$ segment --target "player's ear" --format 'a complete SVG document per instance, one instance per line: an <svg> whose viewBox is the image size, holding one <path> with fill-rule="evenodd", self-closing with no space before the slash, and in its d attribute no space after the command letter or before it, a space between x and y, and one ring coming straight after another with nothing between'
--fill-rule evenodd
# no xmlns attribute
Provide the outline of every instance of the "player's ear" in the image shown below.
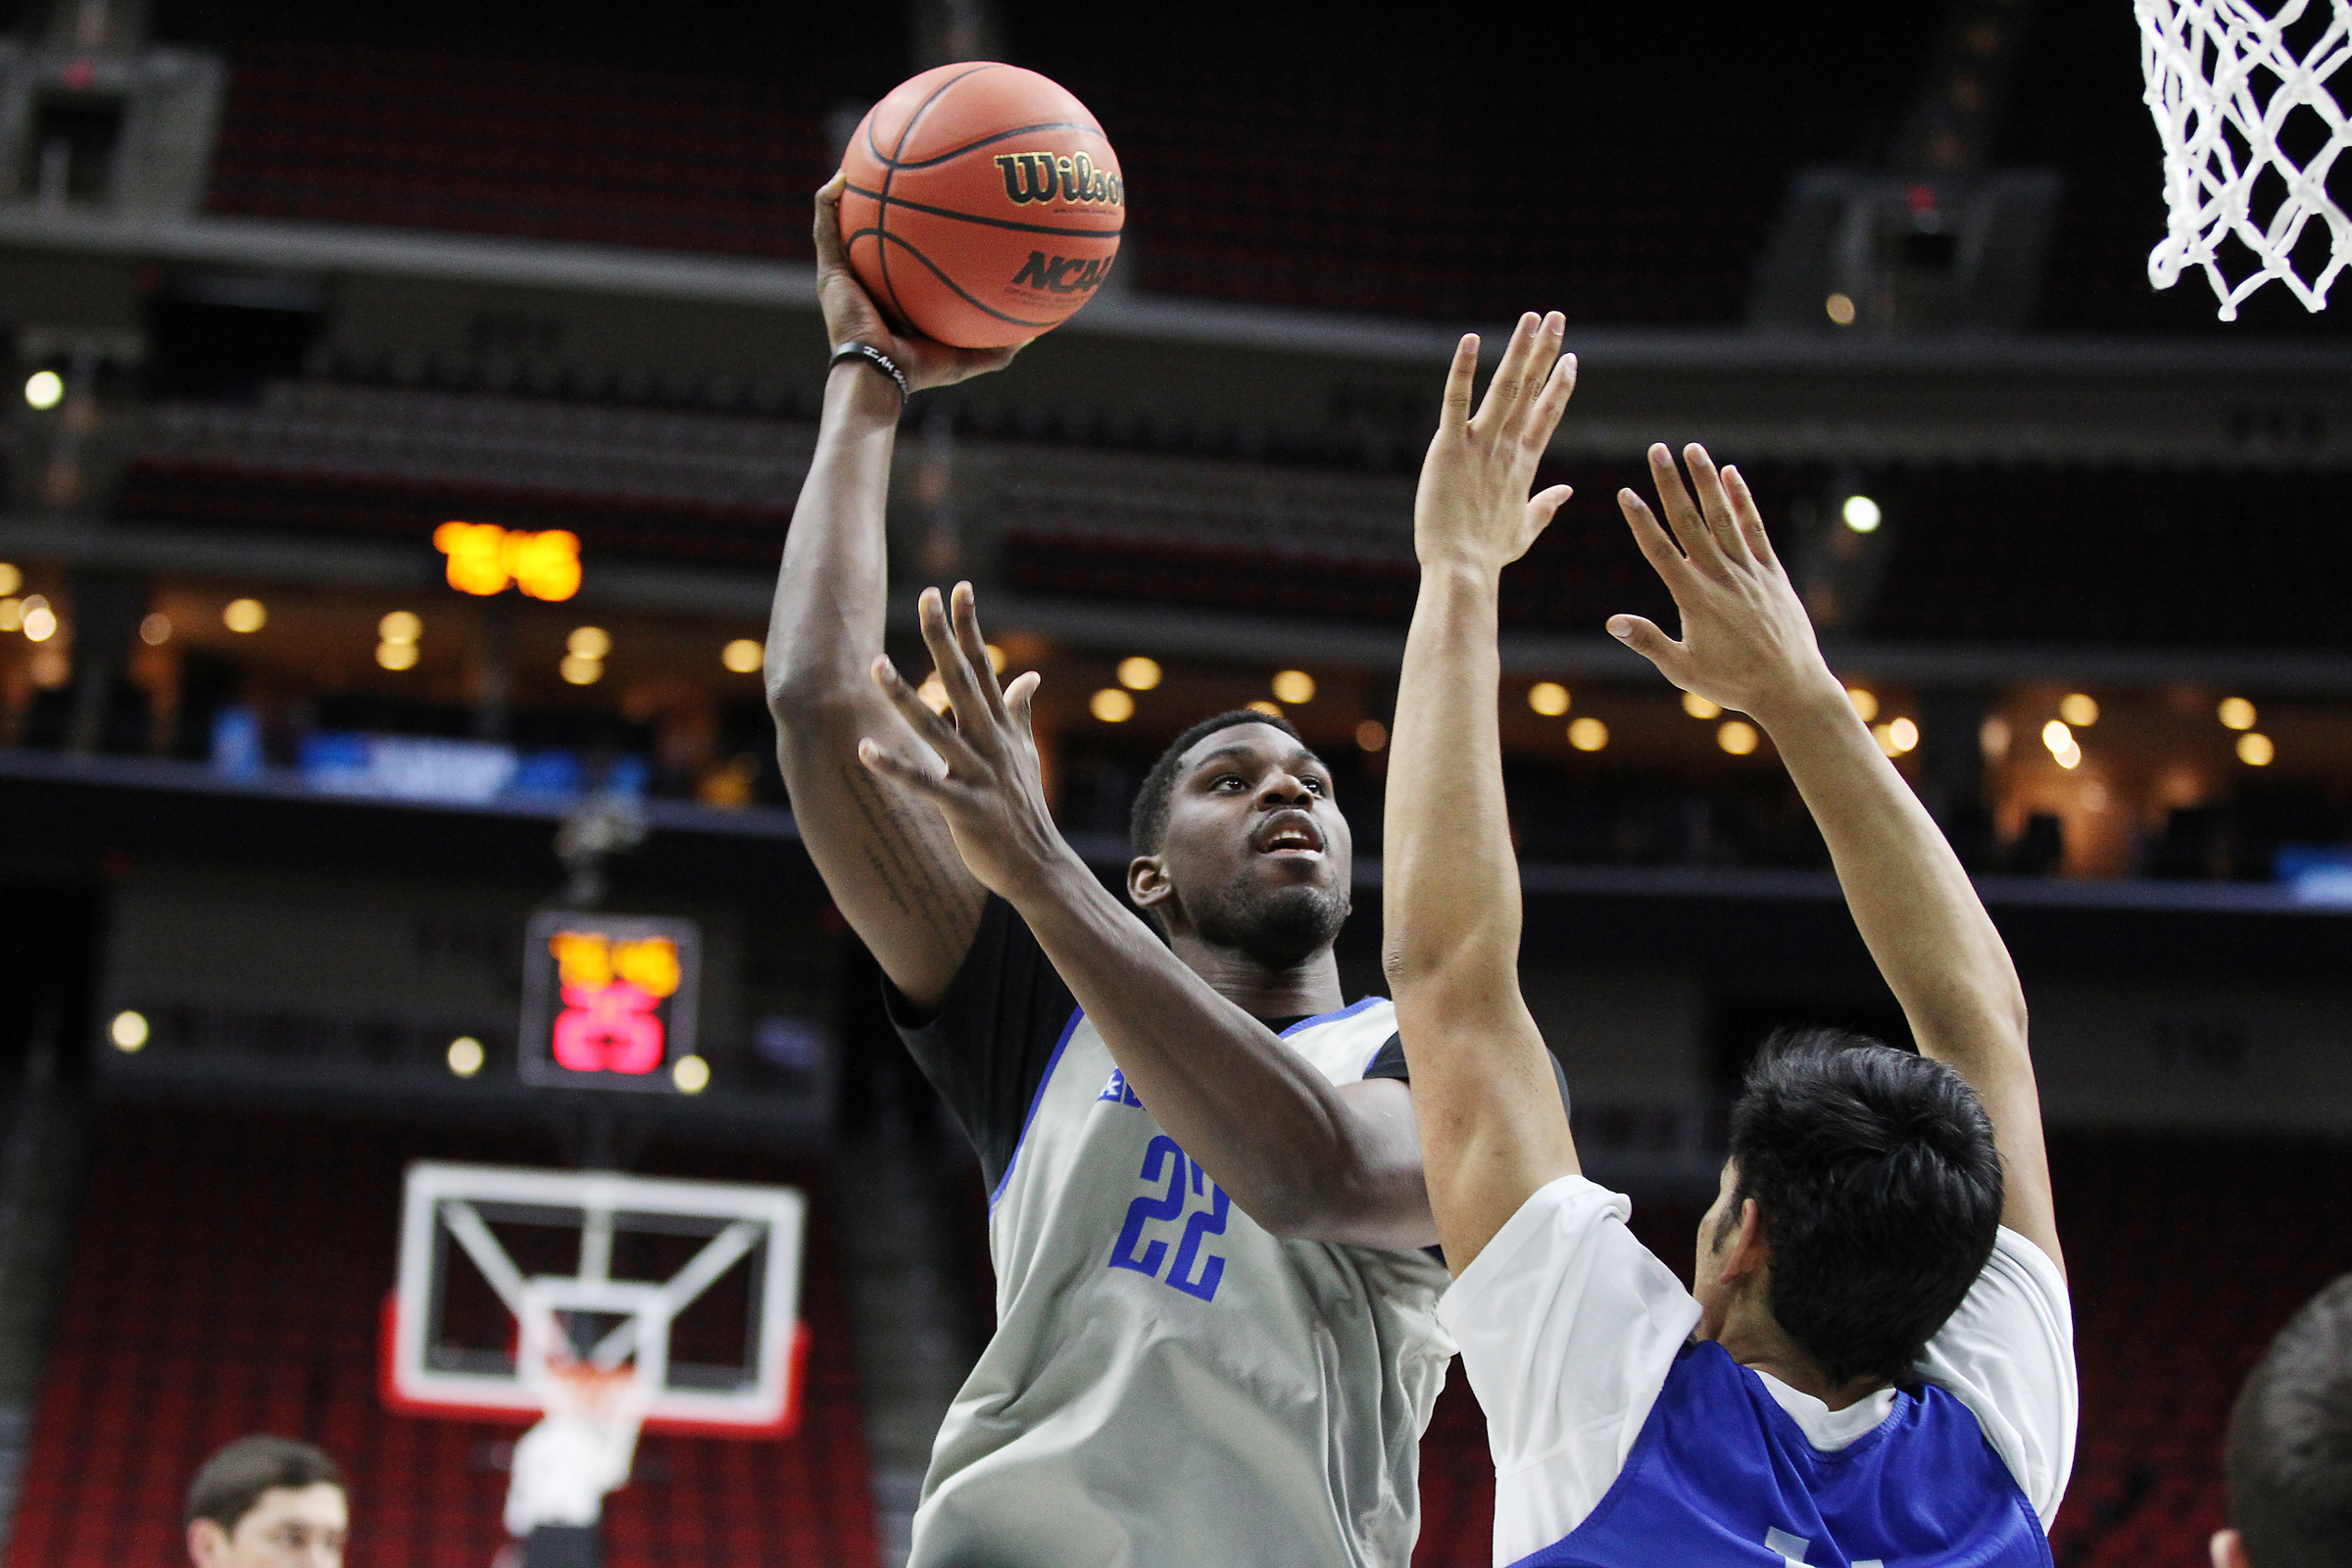
<svg viewBox="0 0 2352 1568"><path fill-rule="evenodd" d="M1127 890L1131 903L1140 910L1150 911L1170 898L1173 891L1160 856L1140 856L1131 860L1127 873Z"/></svg>
<svg viewBox="0 0 2352 1568"><path fill-rule="evenodd" d="M1765 1268L1770 1262L1770 1249L1756 1199L1749 1197L1742 1201L1735 1231L1727 1248L1721 1250L1724 1256L1723 1277L1728 1280Z"/></svg>
<svg viewBox="0 0 2352 1568"><path fill-rule="evenodd" d="M2215 1568L2253 1568L2238 1532L2233 1529L2224 1529L2215 1533L2210 1542L2210 1555Z"/></svg>
<svg viewBox="0 0 2352 1568"><path fill-rule="evenodd" d="M196 1568L219 1568L227 1561L229 1542L225 1532L214 1520L199 1518L187 1526L186 1543L189 1558Z"/></svg>

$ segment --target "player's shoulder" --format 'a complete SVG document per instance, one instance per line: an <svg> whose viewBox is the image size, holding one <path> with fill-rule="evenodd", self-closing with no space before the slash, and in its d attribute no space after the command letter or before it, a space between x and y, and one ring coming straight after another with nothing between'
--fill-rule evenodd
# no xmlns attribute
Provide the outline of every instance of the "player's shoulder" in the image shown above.
<svg viewBox="0 0 2352 1568"><path fill-rule="evenodd" d="M1387 998L1367 997L1344 1008L1304 1019L1283 1031L1283 1042L1312 1063L1335 1085L1359 1081L1396 1030L1394 1003Z"/></svg>

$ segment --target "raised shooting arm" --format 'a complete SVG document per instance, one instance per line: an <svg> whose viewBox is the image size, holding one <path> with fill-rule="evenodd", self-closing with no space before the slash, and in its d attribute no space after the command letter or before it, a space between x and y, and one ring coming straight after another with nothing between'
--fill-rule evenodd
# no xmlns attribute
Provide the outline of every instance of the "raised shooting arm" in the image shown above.
<svg viewBox="0 0 2352 1568"><path fill-rule="evenodd" d="M1580 1166L1543 1041L1517 984L1522 904L1503 790L1497 717L1499 572L1530 546L1568 494L1559 486L1529 499L1529 484L1574 386L1574 359L1559 357L1563 318L1522 318L1475 418L1470 411L1479 343L1466 336L1457 349L1416 498L1415 542L1423 572L1405 654L1391 752L1384 842L1384 956L1409 1064L1431 1205L1448 1266L1458 1275L1536 1190Z"/></svg>
<svg viewBox="0 0 2352 1568"><path fill-rule="evenodd" d="M1859 718L1818 651L1810 621L1775 553L1751 495L1735 467L1718 472L1702 447L1686 448L1696 501L1662 445L1648 455L1672 534L1630 489L1619 498L1638 542L1672 593L1683 622L1679 643L1638 615L1613 615L1608 627L1682 688L1755 717L1772 739L1824 836L1850 910L1877 965L1900 1003L1921 1054L1949 1065L1972 1086L1988 1115L2005 1165L2004 1224L2033 1241L2062 1267L2022 989L2005 946L1944 837Z"/></svg>
<svg viewBox="0 0 2352 1568"><path fill-rule="evenodd" d="M885 506L902 393L870 364L847 363L829 370L815 454L788 533L766 640L765 692L777 726L779 762L805 844L840 909L897 987L919 1007L938 1004L969 950L983 905L984 891L965 869L938 813L923 801L860 765L857 746L868 734L907 738L904 724L866 673L883 650L887 584ZM831 345L865 341L894 359L913 389L947 384L1007 364L1013 351L964 351L891 331L847 266L838 234L839 175L816 195L815 226L820 300Z"/></svg>

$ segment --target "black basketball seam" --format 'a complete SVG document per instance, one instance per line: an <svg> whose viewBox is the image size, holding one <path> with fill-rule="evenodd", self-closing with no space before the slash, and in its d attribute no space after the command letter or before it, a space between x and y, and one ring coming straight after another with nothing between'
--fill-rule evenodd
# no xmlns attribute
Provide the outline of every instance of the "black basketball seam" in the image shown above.
<svg viewBox="0 0 2352 1568"><path fill-rule="evenodd" d="M971 295L941 270L916 246L901 237L877 228L871 231L881 243L880 248L887 255L888 246L894 243L904 247L942 282L974 308L1009 323L1046 329L1059 324L1059 320L1034 320L1017 317L996 309ZM859 230L861 236L868 231Z"/></svg>
<svg viewBox="0 0 2352 1568"><path fill-rule="evenodd" d="M877 260L885 287L898 309L900 319L912 326L912 318L900 298L890 271L890 253L887 229L888 194L896 170L887 166L876 218ZM994 63L979 63L970 70L952 76L938 85L908 117L890 154L882 155L873 138L873 126L868 116L868 145L887 165L895 159L928 108L953 85L982 71L994 68Z"/></svg>
<svg viewBox="0 0 2352 1568"><path fill-rule="evenodd" d="M1054 236L1083 238L1121 237L1124 227L1110 230L1059 227L979 216L888 196L884 193L851 185L846 187L849 192L871 198L883 206L904 206L912 211L1001 228Z"/></svg>
<svg viewBox="0 0 2352 1568"><path fill-rule="evenodd" d="M875 151L873 155L887 167L894 169L920 169L932 167L990 144L1014 137L1048 130L1070 129L1087 131L1101 138L1108 145L1108 138L1096 124L1072 122L1054 122L1019 126L979 138L930 159L915 161L900 161Z"/></svg>

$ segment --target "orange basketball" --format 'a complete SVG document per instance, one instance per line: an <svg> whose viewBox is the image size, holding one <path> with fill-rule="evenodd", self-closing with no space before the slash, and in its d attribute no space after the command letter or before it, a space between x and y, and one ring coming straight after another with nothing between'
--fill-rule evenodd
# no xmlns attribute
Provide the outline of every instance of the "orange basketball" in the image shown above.
<svg viewBox="0 0 2352 1568"><path fill-rule="evenodd" d="M840 207L842 232L854 270L878 306L914 331L954 346L983 349L1021 343L1060 324L1087 302L1109 274L1124 223L1124 186L1116 156L1095 119L1073 95L1044 75L1001 63L963 62L928 70L898 86L864 116L843 159L848 183Z"/></svg>

